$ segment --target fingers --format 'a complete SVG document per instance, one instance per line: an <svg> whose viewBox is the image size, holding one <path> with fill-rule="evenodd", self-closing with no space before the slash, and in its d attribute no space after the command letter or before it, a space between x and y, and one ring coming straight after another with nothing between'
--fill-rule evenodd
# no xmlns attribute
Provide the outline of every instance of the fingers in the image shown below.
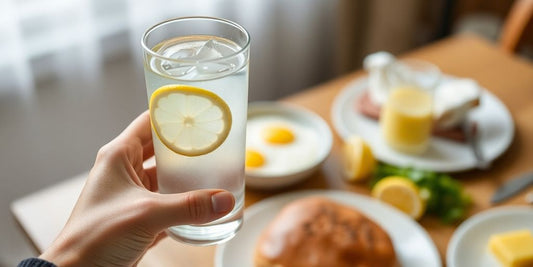
<svg viewBox="0 0 533 267"><path fill-rule="evenodd" d="M141 153L139 147L143 148L142 149L142 162L148 159L154 155L154 150L152 138L152 134L150 122L150 115L148 110L141 114L129 124L127 128L111 143L121 144L122 147L127 148L126 151L129 155L135 154L135 157L137 157L137 153Z"/></svg>
<svg viewBox="0 0 533 267"><path fill-rule="evenodd" d="M142 177L142 182L143 184L149 191L156 192L158 191L157 177L157 173L156 166L153 166L149 168L144 170L144 174Z"/></svg>
<svg viewBox="0 0 533 267"><path fill-rule="evenodd" d="M155 238L151 245L150 244L150 248L156 245L163 239L166 237L167 237L167 235L165 231L161 231Z"/></svg>
<svg viewBox="0 0 533 267"><path fill-rule="evenodd" d="M148 109L140 115L133 121L130 124L120 135L121 138L125 138L126 140L130 140L136 138L138 138L143 146L147 148L152 140L152 135L150 123L150 117ZM147 158L152 155L144 157ZM153 148L151 153L153 154Z"/></svg>
<svg viewBox="0 0 533 267"><path fill-rule="evenodd" d="M153 142L150 136L150 140L147 142L143 144L143 162L154 155L154 149Z"/></svg>
<svg viewBox="0 0 533 267"><path fill-rule="evenodd" d="M158 194L161 203L160 207L154 211L152 218L158 228L163 229L174 225L193 224L201 224L209 222L222 217L231 211L235 204L235 200L232 194L226 191L220 190L199 190L177 194Z"/></svg>

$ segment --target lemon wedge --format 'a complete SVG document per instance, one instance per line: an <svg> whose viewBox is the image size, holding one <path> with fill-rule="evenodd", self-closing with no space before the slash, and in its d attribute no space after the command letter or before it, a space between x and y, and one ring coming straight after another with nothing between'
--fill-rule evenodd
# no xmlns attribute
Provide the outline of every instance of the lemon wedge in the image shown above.
<svg viewBox="0 0 533 267"><path fill-rule="evenodd" d="M425 202L419 193L419 188L411 181L403 177L395 176L389 176L379 181L374 187L371 192L372 196L395 207L417 220L422 216L425 210Z"/></svg>
<svg viewBox="0 0 533 267"><path fill-rule="evenodd" d="M224 100L214 93L200 88L184 85L167 85L159 88L153 93L150 99L149 107L152 126L156 135L165 146L176 153L187 156L197 156L209 153L219 147L227 137L230 131L232 122L232 117L230 109Z"/></svg>
<svg viewBox="0 0 533 267"><path fill-rule="evenodd" d="M352 136L345 140L342 149L342 159L345 178L350 181L359 181L364 179L368 177L373 171L376 165L376 161L373 155L372 151L370 147L361 137L357 136Z"/></svg>

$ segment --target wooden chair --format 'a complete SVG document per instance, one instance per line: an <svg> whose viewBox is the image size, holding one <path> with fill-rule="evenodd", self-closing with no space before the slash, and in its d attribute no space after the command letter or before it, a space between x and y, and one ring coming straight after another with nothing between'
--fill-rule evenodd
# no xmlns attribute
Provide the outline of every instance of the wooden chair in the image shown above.
<svg viewBox="0 0 533 267"><path fill-rule="evenodd" d="M526 29L533 16L533 0L516 0L510 10L509 14L506 19L503 26L499 41L500 47L504 50L512 53L516 51L519 44L521 38L524 34Z"/></svg>

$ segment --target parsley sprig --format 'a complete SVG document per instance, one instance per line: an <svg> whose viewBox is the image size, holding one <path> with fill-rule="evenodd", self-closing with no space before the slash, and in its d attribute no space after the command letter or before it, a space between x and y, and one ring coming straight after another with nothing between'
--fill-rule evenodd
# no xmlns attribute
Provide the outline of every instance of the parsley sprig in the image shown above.
<svg viewBox="0 0 533 267"><path fill-rule="evenodd" d="M420 193L426 200L426 213L436 215L445 223L454 223L463 219L467 215L468 209L471 205L472 201L469 195L465 193L461 184L450 176L446 174L409 167L398 167L391 165L380 163L376 169L374 177L371 181L371 188L380 180L388 176L399 176L404 177L414 182L420 189Z"/></svg>

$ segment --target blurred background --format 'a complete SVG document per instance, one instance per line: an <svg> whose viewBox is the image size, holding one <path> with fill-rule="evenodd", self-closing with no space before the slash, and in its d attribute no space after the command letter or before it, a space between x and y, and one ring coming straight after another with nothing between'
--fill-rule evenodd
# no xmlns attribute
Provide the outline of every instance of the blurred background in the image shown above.
<svg viewBox="0 0 533 267"><path fill-rule="evenodd" d="M360 68L364 56L372 52L383 50L398 54L464 31L473 32L497 43L502 24L513 1L481 0L399 0L395 1L379 0L372 1L354 0L194 0L0 0L0 174L2 183L0 195L0 266L15 266L20 259L36 255L34 250L8 211L11 202L30 193L88 171L92 166L97 150L115 136L135 117L147 108L147 104L141 58L140 38L144 30L159 21L175 17L198 15L221 17L235 21L247 28L252 37L249 100L275 100ZM533 55L531 36L527 36L519 51L525 58Z"/></svg>

